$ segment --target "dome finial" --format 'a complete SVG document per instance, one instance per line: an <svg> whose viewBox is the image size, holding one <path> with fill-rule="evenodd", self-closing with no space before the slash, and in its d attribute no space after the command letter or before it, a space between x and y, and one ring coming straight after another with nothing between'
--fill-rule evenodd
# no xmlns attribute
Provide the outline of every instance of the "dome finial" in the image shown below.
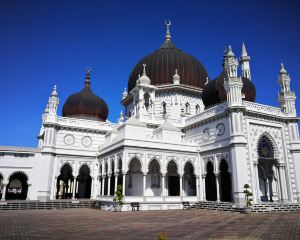
<svg viewBox="0 0 300 240"><path fill-rule="evenodd" d="M86 70L85 85L90 85L91 71L92 71L91 67L88 67Z"/></svg>
<svg viewBox="0 0 300 240"><path fill-rule="evenodd" d="M144 62L143 67L143 75L146 75L146 64Z"/></svg>
<svg viewBox="0 0 300 240"><path fill-rule="evenodd" d="M165 38L166 40L170 40L171 38L170 30L171 22L171 21L167 19L168 20L165 20L166 29L166 33Z"/></svg>

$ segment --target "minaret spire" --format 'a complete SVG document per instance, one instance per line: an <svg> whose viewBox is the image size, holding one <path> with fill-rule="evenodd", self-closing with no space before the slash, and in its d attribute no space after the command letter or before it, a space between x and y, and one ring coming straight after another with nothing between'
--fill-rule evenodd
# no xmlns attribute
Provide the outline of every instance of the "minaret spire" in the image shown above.
<svg viewBox="0 0 300 240"><path fill-rule="evenodd" d="M242 70L242 77L249 78L247 79L251 80L250 63L250 56L248 56L244 42L242 44L242 49L241 53L240 62Z"/></svg>

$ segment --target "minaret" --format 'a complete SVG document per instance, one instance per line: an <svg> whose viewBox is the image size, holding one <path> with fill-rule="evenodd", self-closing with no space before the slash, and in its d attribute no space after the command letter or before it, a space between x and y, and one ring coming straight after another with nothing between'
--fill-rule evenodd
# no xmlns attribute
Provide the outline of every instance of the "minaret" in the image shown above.
<svg viewBox="0 0 300 240"><path fill-rule="evenodd" d="M248 56L244 42L242 44L242 50L240 60L240 62L242 70L242 77L249 78L247 79L251 80L250 63L250 56Z"/></svg>
<svg viewBox="0 0 300 240"><path fill-rule="evenodd" d="M139 77L139 79L137 81L138 84L149 85L151 84L151 81L149 77L147 76L146 71L146 64L143 64L143 75Z"/></svg>
<svg viewBox="0 0 300 240"><path fill-rule="evenodd" d="M227 78L225 78L224 85L227 95L227 100L229 108L230 106L241 105L242 103L242 92L241 92L243 85L241 78L237 76L238 60L236 59L234 54L231 48L231 46L230 46L225 50L224 57L224 69L227 73Z"/></svg>
<svg viewBox="0 0 300 240"><path fill-rule="evenodd" d="M278 76L278 82L281 88L281 90L279 94L278 95L278 100L281 108L284 113L292 117L296 117L296 112L295 101L296 99L295 92L291 91L290 87L290 83L291 79L284 67L284 66L281 62L280 71L280 72Z"/></svg>

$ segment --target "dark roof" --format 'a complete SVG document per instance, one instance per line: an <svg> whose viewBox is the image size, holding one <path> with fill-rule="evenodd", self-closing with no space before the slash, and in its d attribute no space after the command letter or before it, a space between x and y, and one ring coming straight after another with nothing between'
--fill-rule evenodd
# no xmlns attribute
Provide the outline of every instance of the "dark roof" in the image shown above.
<svg viewBox="0 0 300 240"><path fill-rule="evenodd" d="M226 70L223 70L221 74L216 78L213 80L208 82L205 86L202 93L202 99L205 106L205 108L207 108L216 104L227 101L227 97L226 92L224 88L224 79L227 78L227 74ZM255 102L256 94L256 90L254 85L252 81L247 78L243 77L242 78L243 85L242 90L243 95L244 93L244 97L243 99L247 101Z"/></svg>
<svg viewBox="0 0 300 240"><path fill-rule="evenodd" d="M104 121L106 121L109 112L108 107L105 101L101 98L94 94L90 86L90 82L86 80L84 88L80 92L70 95L67 99L63 106L62 115L65 117L71 117L89 119Z"/></svg>
<svg viewBox="0 0 300 240"><path fill-rule="evenodd" d="M139 74L142 74L143 70L143 64L147 64L146 71L147 75L150 79L152 85L156 85L171 84L173 83L173 77L176 68L180 77L180 83L183 84L192 86L197 87L202 89L205 83L208 76L207 72L201 63L197 59L190 55L175 47L171 40L166 40L159 49L143 58L136 64L129 77L128 84L128 90L131 91L135 87L137 79Z"/></svg>

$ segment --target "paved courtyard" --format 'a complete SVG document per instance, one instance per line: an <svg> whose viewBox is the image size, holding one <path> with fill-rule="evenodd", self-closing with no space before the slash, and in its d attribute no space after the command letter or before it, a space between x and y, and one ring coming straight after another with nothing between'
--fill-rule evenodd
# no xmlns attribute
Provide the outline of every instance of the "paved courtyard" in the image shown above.
<svg viewBox="0 0 300 240"><path fill-rule="evenodd" d="M176 239L300 239L300 213L270 214L257 214L245 215L237 213L209 211L203 210L183 210L161 211L127 212L117 213L100 210L82 209L65 209L63 210L37 210L15 211L4 211L0 212L0 239L6 240L11 239L120 239L124 240L141 239L156 239L157 234L164 231L167 235L169 240Z"/></svg>

